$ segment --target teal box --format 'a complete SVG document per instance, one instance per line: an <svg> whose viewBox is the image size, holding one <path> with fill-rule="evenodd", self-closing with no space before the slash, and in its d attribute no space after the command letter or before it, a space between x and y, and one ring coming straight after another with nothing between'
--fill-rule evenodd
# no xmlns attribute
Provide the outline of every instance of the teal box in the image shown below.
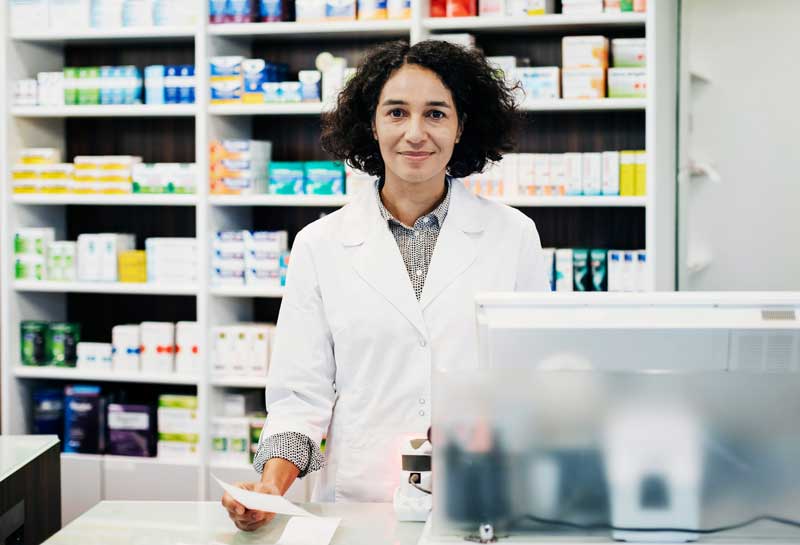
<svg viewBox="0 0 800 545"><path fill-rule="evenodd" d="M592 291L607 291L607 250L601 249L592 249L590 252L590 262L592 281Z"/></svg>
<svg viewBox="0 0 800 545"><path fill-rule="evenodd" d="M304 164L301 162L271 162L269 166L269 194L290 195L304 194Z"/></svg>
<svg viewBox="0 0 800 545"><path fill-rule="evenodd" d="M590 270L589 253L589 249L573 249L573 263L574 285L574 291L581 292L592 291L592 287Z"/></svg>
<svg viewBox="0 0 800 545"><path fill-rule="evenodd" d="M343 195L345 190L344 184L345 176L342 163L331 161L315 161L305 163L305 193L319 195Z"/></svg>

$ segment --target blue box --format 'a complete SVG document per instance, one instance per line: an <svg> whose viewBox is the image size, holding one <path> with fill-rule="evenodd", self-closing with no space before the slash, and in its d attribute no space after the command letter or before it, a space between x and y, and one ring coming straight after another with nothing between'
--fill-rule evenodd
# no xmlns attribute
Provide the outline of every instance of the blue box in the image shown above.
<svg viewBox="0 0 800 545"><path fill-rule="evenodd" d="M105 401L98 386L76 385L69 385L64 388L64 431L63 442L64 452L71 453L80 453L103 454L105 449Z"/></svg>
<svg viewBox="0 0 800 545"><path fill-rule="evenodd" d="M178 96L178 102L182 104L193 104L195 101L195 69L194 65L180 65L179 70L180 84Z"/></svg>
<svg viewBox="0 0 800 545"><path fill-rule="evenodd" d="M119 102L114 103L114 92L117 87L115 77L116 79L116 71L115 67L109 66L101 66L99 70L100 79L99 86L99 103L102 105L118 104Z"/></svg>
<svg viewBox="0 0 800 545"><path fill-rule="evenodd" d="M180 67L175 65L165 65L164 92L164 104L178 104L181 80L180 77Z"/></svg>

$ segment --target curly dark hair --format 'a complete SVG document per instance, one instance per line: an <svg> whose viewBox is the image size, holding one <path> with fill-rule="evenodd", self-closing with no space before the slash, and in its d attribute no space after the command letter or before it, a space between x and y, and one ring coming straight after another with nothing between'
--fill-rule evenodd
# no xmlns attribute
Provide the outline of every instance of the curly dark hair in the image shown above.
<svg viewBox="0 0 800 545"><path fill-rule="evenodd" d="M488 162L500 160L503 152L512 151L514 144L513 132L516 119L514 91L480 51L437 40L426 40L412 46L402 41L388 42L369 51L338 97L336 109L322 116L321 144L323 149L351 166L374 176L383 176L385 167L378 144L374 139L372 127L381 91L389 78L402 66L413 64L433 71L452 94L460 125L463 129L459 143L455 145L448 169L449 175L458 178L482 171Z"/></svg>

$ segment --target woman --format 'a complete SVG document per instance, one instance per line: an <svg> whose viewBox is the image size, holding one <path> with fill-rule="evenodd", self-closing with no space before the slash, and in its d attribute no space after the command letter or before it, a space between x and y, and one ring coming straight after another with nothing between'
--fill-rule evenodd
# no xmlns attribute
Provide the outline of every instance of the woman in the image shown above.
<svg viewBox="0 0 800 545"><path fill-rule="evenodd" d="M425 41L411 47L400 41L370 51L339 97L336 110L323 117L322 146L336 157L376 177L375 187L347 206L307 226L295 238L286 292L280 312L266 398L269 413L255 464L262 481L238 486L265 493L283 494L297 477L322 468L314 494L315 501L390 501L400 475L399 454L402 441L410 435L424 436L430 423L431 367L468 367L476 365L474 293L483 290L547 290L549 285L535 224L518 210L471 195L457 179L479 171L512 148L511 129L515 115L512 92L480 53L440 41ZM222 501L240 530L255 530L273 515L246 509L226 494ZM327 451L324 458L317 446L327 432Z"/></svg>

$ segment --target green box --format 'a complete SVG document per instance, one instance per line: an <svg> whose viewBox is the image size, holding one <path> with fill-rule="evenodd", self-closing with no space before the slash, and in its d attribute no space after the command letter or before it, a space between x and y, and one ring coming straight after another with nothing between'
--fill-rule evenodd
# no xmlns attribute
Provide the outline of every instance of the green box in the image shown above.
<svg viewBox="0 0 800 545"><path fill-rule="evenodd" d="M63 68L64 82L64 95L65 105L78 105L78 95L77 91L79 72L79 68L68 67Z"/></svg>
<svg viewBox="0 0 800 545"><path fill-rule="evenodd" d="M183 395L165 394L159 396L159 407L190 409L197 410L198 408L198 403L197 396Z"/></svg>
<svg viewBox="0 0 800 545"><path fill-rule="evenodd" d="M49 361L51 365L63 367L75 367L77 362L77 346L80 341L81 325L76 323L68 323L56 322L50 324L48 330L46 337L46 350Z"/></svg>
<svg viewBox="0 0 800 545"><path fill-rule="evenodd" d="M622 12L632 12L633 10L633 0L620 0L620 8Z"/></svg>
<svg viewBox="0 0 800 545"><path fill-rule="evenodd" d="M20 325L21 345L21 361L22 365L31 366L38 366L47 365L49 361L46 348L46 342L48 327L48 322L30 321L22 321Z"/></svg>
<svg viewBox="0 0 800 545"><path fill-rule="evenodd" d="M269 183L268 194L291 195L304 194L305 167L303 162L271 162L269 165Z"/></svg>
<svg viewBox="0 0 800 545"><path fill-rule="evenodd" d="M79 69L78 88L77 92L79 105L99 105L99 83L100 71L99 67L83 67Z"/></svg>

